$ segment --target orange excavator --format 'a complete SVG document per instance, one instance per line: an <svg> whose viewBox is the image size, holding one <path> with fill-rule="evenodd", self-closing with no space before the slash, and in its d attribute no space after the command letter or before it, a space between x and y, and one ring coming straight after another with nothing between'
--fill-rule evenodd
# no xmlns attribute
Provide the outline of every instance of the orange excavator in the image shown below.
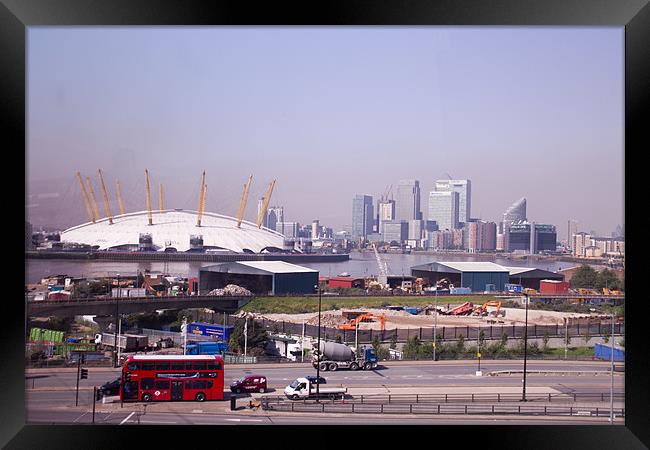
<svg viewBox="0 0 650 450"><path fill-rule="evenodd" d="M476 315L482 316L486 316L488 315L487 308L489 306L495 306L496 308L496 314L494 315L498 316L500 311L501 306L501 302L497 301L488 301L481 306L476 308L473 314Z"/></svg>
<svg viewBox="0 0 650 450"><path fill-rule="evenodd" d="M340 324L338 328L342 330L355 330L359 323L369 321L380 321L382 332L385 328L385 315L377 315L369 313L364 313L352 319L348 322L341 325Z"/></svg>

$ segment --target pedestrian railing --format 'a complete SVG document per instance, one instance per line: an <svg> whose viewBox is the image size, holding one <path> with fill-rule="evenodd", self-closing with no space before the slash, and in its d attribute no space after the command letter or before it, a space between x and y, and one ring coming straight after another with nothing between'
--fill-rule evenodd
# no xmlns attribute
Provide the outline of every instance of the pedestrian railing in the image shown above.
<svg viewBox="0 0 650 450"><path fill-rule="evenodd" d="M358 404L431 404L466 403L497 403L520 402L523 394L517 393L468 393L466 394L378 394L347 396L342 400L321 400L329 403ZM573 393L532 393L526 395L526 402L573 403L582 402L591 403L610 401L610 393L592 393L588 392L580 393ZM288 403L296 403L296 400L290 400L283 396L262 396L263 404L274 405ZM619 402L624 400L624 393L614 393L613 400ZM299 400L298 403L308 403L314 400Z"/></svg>
<svg viewBox="0 0 650 450"><path fill-rule="evenodd" d="M346 401L283 401L274 403L262 397L262 406L263 410L280 411L328 413L396 414L471 415L523 415L546 416L575 416L608 417L613 413L615 417L625 417L625 409L594 406L555 406L547 405L463 404L429 403L372 403L366 402L362 403Z"/></svg>

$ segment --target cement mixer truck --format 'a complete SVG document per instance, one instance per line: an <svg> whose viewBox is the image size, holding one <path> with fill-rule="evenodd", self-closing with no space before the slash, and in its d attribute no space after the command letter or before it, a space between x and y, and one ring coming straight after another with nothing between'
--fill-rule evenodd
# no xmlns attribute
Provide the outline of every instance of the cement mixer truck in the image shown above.
<svg viewBox="0 0 650 450"><path fill-rule="evenodd" d="M312 360L312 364L314 368L319 368L323 371L335 371L339 369L343 369L358 370L358 369L371 370L377 367L378 361L374 348L371 346L361 346L356 352L351 348L344 344L329 342L320 342L320 350L317 344L314 344Z"/></svg>

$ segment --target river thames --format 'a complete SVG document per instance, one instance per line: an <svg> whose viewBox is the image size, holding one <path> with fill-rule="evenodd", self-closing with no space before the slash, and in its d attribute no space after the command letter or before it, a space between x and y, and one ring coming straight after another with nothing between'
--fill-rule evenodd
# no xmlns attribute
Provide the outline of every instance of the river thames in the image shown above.
<svg viewBox="0 0 650 450"><path fill-rule="evenodd" d="M139 272L149 271L153 273L167 272L170 276L189 277L197 277L201 267L216 264L212 262L129 262L38 259L26 259L25 264L26 284L38 283L42 278L51 275L68 275L74 277L102 277L119 275L124 276L134 276ZM512 259L466 254L403 254L383 253L379 256L387 263L390 275L410 275L410 267L434 261L460 262L465 261L489 261L505 266L516 266L533 267L554 272L563 269L576 266L581 263L531 258ZM305 263L300 265L320 271L320 275L330 277L345 273L357 277L376 276L379 272L374 252L352 252L348 261L333 263Z"/></svg>

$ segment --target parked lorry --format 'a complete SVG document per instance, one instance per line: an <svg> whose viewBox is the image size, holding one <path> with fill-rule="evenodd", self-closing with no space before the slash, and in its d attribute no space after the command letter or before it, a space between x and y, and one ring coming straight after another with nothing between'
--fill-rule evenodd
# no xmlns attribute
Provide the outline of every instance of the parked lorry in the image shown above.
<svg viewBox="0 0 650 450"><path fill-rule="evenodd" d="M332 342L320 342L320 350L317 344L314 344L312 354L312 366L317 369L320 365L320 370L327 371L327 370L334 371L340 368L345 369L357 370L359 369L370 370L376 368L378 364L378 360L373 346L361 346L356 352L346 345Z"/></svg>
<svg viewBox="0 0 650 450"><path fill-rule="evenodd" d="M148 336L144 335L124 334L118 335L117 343L117 347L124 351L136 351L148 348ZM101 333L95 335L95 343L104 347L105 348L113 348L115 345L115 334L111 333Z"/></svg>
<svg viewBox="0 0 650 450"><path fill-rule="evenodd" d="M347 388L342 386L338 387L334 387L330 386L326 387L322 384L316 384L304 377L300 377L295 380L284 389L284 394L290 399L295 400L321 397L336 398L343 398L347 392Z"/></svg>
<svg viewBox="0 0 650 450"><path fill-rule="evenodd" d="M227 350L227 344L224 342L220 342L200 341L198 342L192 342L187 344L185 354L188 355L219 355L225 353Z"/></svg>
<svg viewBox="0 0 650 450"><path fill-rule="evenodd" d="M187 331L188 336L193 335L208 336L227 342L234 327L232 326L226 326L219 324L213 324L201 322L193 322L188 324Z"/></svg>

